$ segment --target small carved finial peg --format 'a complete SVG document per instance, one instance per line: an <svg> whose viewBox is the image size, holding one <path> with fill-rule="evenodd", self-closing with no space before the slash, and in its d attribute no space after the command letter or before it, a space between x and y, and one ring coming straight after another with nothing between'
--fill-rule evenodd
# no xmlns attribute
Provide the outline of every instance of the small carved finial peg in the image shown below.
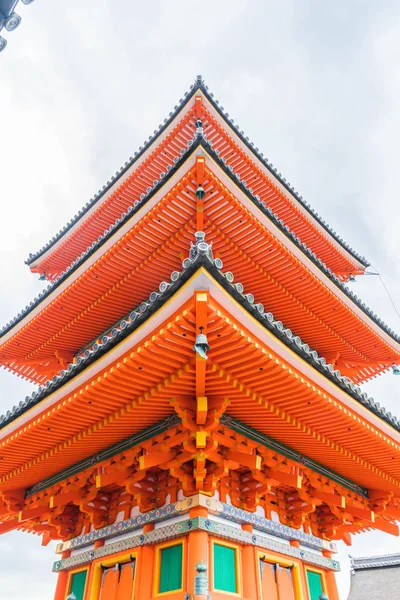
<svg viewBox="0 0 400 600"><path fill-rule="evenodd" d="M206 564L201 560L196 566L197 575L195 577L194 586L194 590L195 596L198 595L203 596L207 596L209 592L208 589L208 579L207 572L208 568Z"/></svg>

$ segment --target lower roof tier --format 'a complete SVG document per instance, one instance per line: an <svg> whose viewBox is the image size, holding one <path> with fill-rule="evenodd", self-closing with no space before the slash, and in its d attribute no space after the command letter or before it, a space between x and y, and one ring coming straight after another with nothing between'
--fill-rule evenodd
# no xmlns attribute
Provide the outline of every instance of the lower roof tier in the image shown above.
<svg viewBox="0 0 400 600"><path fill-rule="evenodd" d="M126 215L61 277L4 329L0 341L0 364L30 380L43 383L71 362L75 354L124 314L144 301L163 278L168 281L172 269L179 271L195 231L204 229L208 241L212 241L214 253L258 301L345 375L356 382L365 381L400 361L400 340L328 270L276 217L254 198L243 183L237 180L203 139L199 139L153 192ZM195 195L200 179L206 197L202 201Z"/></svg>
<svg viewBox="0 0 400 600"><path fill-rule="evenodd" d="M300 540L303 545L319 550L324 549L334 550L334 545L323 540L341 539L351 543L351 535L372 528L398 535L396 521L400 508L393 497L384 502L368 497L364 490L323 467L230 419L218 420L224 403L223 399L208 415L203 427L196 423L196 431L191 425L196 419L195 404L182 404L182 418L169 418L65 470L27 490L0 490L0 534L17 528L41 534L45 543L52 539L73 540L62 547L78 548L110 535L118 516L128 520L134 510L148 514L143 518L148 522L157 517L155 509L160 509L159 514L173 518L177 500L183 496L193 497L193 507L199 500L199 494L208 494L207 506L232 513L232 506L252 514L259 508L263 509L266 518L256 517L253 524L271 532L272 518L279 519L281 537ZM217 493L218 502L209 501ZM134 527L134 518L126 526Z"/></svg>
<svg viewBox="0 0 400 600"><path fill-rule="evenodd" d="M187 268L184 278L170 285L139 313L133 314L101 344L87 351L82 359L15 412L13 416L6 417L0 430L0 490L18 489L34 485L96 452L169 416L177 414L193 433L212 416L226 414L285 445L367 490L371 498L400 498L400 427L390 418L333 373L323 367L318 372L316 359L294 339L287 343L282 340L289 332L280 332L242 295L227 280L206 257ZM210 346L207 360L200 357L205 347L194 346L201 326ZM186 409L196 406L196 421L184 414Z"/></svg>

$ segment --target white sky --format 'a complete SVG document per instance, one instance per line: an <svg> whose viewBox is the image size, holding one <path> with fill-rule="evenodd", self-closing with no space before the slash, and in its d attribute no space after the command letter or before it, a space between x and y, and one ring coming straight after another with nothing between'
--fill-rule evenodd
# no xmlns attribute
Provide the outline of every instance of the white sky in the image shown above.
<svg viewBox="0 0 400 600"><path fill-rule="evenodd" d="M336 231L379 270L400 307L399 233L398 134L400 127L400 3L387 1L343 0L334 3L300 0L212 0L193 1L81 0L37 0L30 6L17 6L24 21L16 32L7 35L10 44L0 58L0 323L5 323L44 287L23 263L28 254L38 249L71 218L148 137L188 89L197 74L202 73L212 91L245 132ZM55 546L41 548L39 537L16 533L0 537L0 595L3 600L52 600L56 578L51 572ZM359 555L400 551L399 539L376 532L356 537L352 548L339 547L343 571L339 578L341 599L346 600L349 583L348 554ZM378 279L370 277L353 284L357 294L398 332L400 323ZM387 374L364 388L382 404L400 416L399 397L400 379ZM33 387L8 374L0 373L0 413L19 402Z"/></svg>

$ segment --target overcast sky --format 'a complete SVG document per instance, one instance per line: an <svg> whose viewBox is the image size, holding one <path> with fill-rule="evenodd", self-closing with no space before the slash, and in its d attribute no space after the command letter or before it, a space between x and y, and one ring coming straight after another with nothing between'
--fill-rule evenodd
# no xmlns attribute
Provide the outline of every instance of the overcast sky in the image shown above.
<svg viewBox="0 0 400 600"><path fill-rule="evenodd" d="M5 323L44 287L23 263L29 252L35 252L81 208L167 116L200 72L212 91L244 131L303 196L355 250L365 255L382 275L398 307L400 306L399 227L400 35L400 5L398 1L346 0L331 2L296 0L203 0L199 2L176 0L113 0L36 0L31 6L17 6L23 20L19 30L7 35L10 44L0 56L0 323ZM0 537L0 595L2 600L52 600L56 578L51 572L55 546L41 548L39 537L15 533ZM355 537L352 549L339 545L343 571L339 578L341 600L347 597L349 582L348 554L359 555L400 551L400 540L377 532ZM353 285L357 294L399 333L400 321L377 277L367 277ZM364 387L378 401L400 417L399 394L400 380L389 373ZM0 409L2 413L32 391L32 386L6 373L0 373Z"/></svg>

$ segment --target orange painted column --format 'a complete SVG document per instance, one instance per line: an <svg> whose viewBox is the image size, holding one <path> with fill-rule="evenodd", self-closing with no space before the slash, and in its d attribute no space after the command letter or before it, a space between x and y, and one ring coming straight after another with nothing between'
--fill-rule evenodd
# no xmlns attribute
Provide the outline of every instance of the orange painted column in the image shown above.
<svg viewBox="0 0 400 600"><path fill-rule="evenodd" d="M155 573L154 574L155 564L155 554L154 547L150 546L143 546L138 556L137 581L135 585L135 596L141 600L149 600L153 597ZM143 533L148 533L154 529L154 524L145 524L143 528Z"/></svg>
<svg viewBox="0 0 400 600"><path fill-rule="evenodd" d="M309 598L307 581L305 567L303 563L302 562L299 570L300 570L301 581L301 585L303 592L303 596L305 600ZM290 545L297 548L300 548L300 542L297 540L290 540Z"/></svg>
<svg viewBox="0 0 400 600"><path fill-rule="evenodd" d="M209 561L209 548L208 550L209 537L206 531L194 531L189 533L188 540L187 582L187 589L190 597L194 596L194 581L197 573L196 566L201 560L208 566L209 590L212 574L212 570ZM208 518L208 510L203 507L196 507L190 510L190 518L201 517ZM200 597L196 597L196 600L200 600Z"/></svg>
<svg viewBox="0 0 400 600"><path fill-rule="evenodd" d="M84 600L89 600L91 596L93 586L97 585L96 584L94 577L95 571L94 566L91 562L89 569L88 578L88 583L86 587L86 592L84 598ZM105 541L102 539L103 540L98 540L94 542L94 548L96 549L101 547L104 546Z"/></svg>
<svg viewBox="0 0 400 600"><path fill-rule="evenodd" d="M68 575L68 571L61 571L58 575L57 583L56 588L54 600L65 600L67 593ZM67 558L71 555L71 551L66 551L61 554L61 559Z"/></svg>
<svg viewBox="0 0 400 600"><path fill-rule="evenodd" d="M328 569L325 573L325 578L327 590L326 589L329 600L339 600L339 596L336 581L335 572ZM324 557L331 559L332 555L331 551L324 550L322 553Z"/></svg>
<svg viewBox="0 0 400 600"><path fill-rule="evenodd" d="M259 596L257 588L257 569L256 552L254 547L250 545L243 546L242 557L242 570L243 576L242 581L243 591L243 595L246 600L250 600L257 599ZM253 528L251 524L242 524L242 529L249 532L253 532Z"/></svg>

